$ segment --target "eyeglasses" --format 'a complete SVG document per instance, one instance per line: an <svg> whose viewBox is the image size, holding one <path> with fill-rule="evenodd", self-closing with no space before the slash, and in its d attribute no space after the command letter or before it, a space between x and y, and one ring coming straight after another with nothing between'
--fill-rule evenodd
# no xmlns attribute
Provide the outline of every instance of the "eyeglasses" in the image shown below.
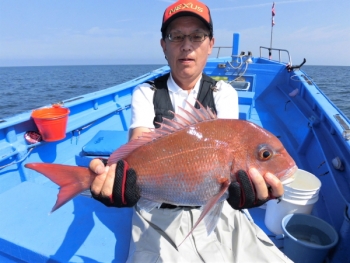
<svg viewBox="0 0 350 263"><path fill-rule="evenodd" d="M171 33L166 36L171 42L181 42L186 38L184 37L189 37L189 40L192 42L203 42L209 35L205 33L201 32L194 32L188 35L178 32L173 32L175 33Z"/></svg>

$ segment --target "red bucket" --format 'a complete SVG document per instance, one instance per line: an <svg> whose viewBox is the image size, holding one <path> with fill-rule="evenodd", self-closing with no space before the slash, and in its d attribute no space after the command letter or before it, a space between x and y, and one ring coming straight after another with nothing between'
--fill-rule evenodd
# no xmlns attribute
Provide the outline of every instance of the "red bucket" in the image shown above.
<svg viewBox="0 0 350 263"><path fill-rule="evenodd" d="M42 136L43 140L50 142L64 139L66 135L66 129L68 118L70 112L68 108L63 108L58 105L54 105L50 108L45 108L34 110L31 115L34 120L37 127L38 127L39 131Z"/></svg>

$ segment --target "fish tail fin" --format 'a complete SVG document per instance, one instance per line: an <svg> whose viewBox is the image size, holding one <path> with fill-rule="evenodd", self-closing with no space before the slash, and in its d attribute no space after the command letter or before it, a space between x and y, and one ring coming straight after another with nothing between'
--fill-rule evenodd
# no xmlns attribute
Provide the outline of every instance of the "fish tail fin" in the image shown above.
<svg viewBox="0 0 350 263"><path fill-rule="evenodd" d="M229 186L229 181L227 180L222 183L222 184L220 192L209 200L207 204L203 207L202 212L196 223L194 225L190 232L188 233L184 239L177 247L178 247L188 238L203 219L204 219L208 235L212 232L216 225L221 211L223 206L223 202L219 203L218 202L223 195L224 195L227 190Z"/></svg>
<svg viewBox="0 0 350 263"><path fill-rule="evenodd" d="M96 175L91 171L87 168L83 167L72 166L56 164L38 163L30 163L25 165L25 167L36 171L42 174L47 177L52 181L60 186L60 188L55 205L54 206L51 211L51 213L59 208L77 195L85 190L89 189L92 182Z"/></svg>

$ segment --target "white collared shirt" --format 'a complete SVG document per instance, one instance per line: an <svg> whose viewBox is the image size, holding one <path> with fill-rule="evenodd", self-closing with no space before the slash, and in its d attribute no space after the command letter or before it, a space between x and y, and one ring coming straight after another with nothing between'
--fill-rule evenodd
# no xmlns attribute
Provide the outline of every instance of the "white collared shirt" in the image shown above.
<svg viewBox="0 0 350 263"><path fill-rule="evenodd" d="M132 98L132 105L131 109L132 113L130 129L141 127L154 128L153 122L155 115L153 101L154 92L149 84L145 83L135 87ZM230 85L221 80L217 82L216 89L218 90L213 92L213 95L218 118L225 119L238 119L239 114L238 101L238 96L236 90ZM175 113L179 112L178 106L187 109L186 101L187 101L194 105L199 91L201 79L202 77L199 79L189 94L187 90L181 89L175 82L170 74L167 83L170 97Z"/></svg>

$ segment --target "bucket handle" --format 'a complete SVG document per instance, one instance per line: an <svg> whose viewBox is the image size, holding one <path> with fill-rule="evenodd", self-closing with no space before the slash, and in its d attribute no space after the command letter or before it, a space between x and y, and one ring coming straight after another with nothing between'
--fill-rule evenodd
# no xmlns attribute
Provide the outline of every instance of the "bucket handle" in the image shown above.
<svg viewBox="0 0 350 263"><path fill-rule="evenodd" d="M64 104L61 100L60 102L50 104L52 105L52 107L56 108L60 108L64 106Z"/></svg>

